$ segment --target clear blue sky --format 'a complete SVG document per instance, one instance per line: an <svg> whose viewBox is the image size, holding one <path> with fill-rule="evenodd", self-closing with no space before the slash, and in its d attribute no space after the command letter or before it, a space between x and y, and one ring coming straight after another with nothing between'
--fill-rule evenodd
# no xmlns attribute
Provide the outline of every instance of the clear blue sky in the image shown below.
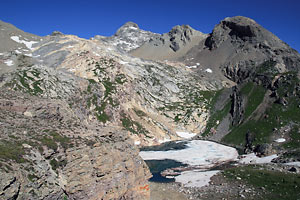
<svg viewBox="0 0 300 200"><path fill-rule="evenodd" d="M174 25L189 24L194 28L205 33L210 33L215 25L221 20L226 17L240 15L249 17L253 19L276 35L281 39L300 52L300 0L193 0L105 0L74 0L70 1L64 0L3 0L1 3L0 19L13 24L22 30L43 36L49 34L54 30L58 30L64 33L77 35L81 37L88 38L98 34L108 36L114 34L119 27L128 21L136 22L142 29L149 30L153 32L162 33L168 32Z"/></svg>

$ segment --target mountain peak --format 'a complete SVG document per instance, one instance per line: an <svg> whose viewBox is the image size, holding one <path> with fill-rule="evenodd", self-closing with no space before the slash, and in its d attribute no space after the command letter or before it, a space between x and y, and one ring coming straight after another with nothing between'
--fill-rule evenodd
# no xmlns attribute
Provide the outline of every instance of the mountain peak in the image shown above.
<svg viewBox="0 0 300 200"><path fill-rule="evenodd" d="M139 27L136 23L129 21L125 23L122 27L130 27L139 28Z"/></svg>
<svg viewBox="0 0 300 200"><path fill-rule="evenodd" d="M248 24L250 25L257 24L256 21L255 21L252 19L247 17L241 16L236 16L232 17L227 17L223 20L222 21L232 22L242 24L246 24L244 25Z"/></svg>
<svg viewBox="0 0 300 200"><path fill-rule="evenodd" d="M135 30L139 30L139 26L135 23L130 21L128 22L127 22L123 25L117 30L116 35L118 35L122 33L123 32L125 32Z"/></svg>

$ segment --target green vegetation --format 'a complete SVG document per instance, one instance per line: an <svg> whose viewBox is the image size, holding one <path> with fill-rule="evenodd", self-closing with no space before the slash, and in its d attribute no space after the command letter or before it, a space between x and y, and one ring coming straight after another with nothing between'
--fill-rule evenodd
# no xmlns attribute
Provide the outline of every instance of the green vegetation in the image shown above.
<svg viewBox="0 0 300 200"><path fill-rule="evenodd" d="M56 132L52 130L45 130L44 132L48 134L37 139L42 143L40 144L47 146L48 149L53 149L51 150L57 151L58 147L58 143L60 144L62 148L66 149L65 150L69 148L71 144L71 142L69 138L65 136L62 136Z"/></svg>
<svg viewBox="0 0 300 200"><path fill-rule="evenodd" d="M230 111L232 102L230 101L228 101L224 107L223 106L222 110L214 112L210 117L207 123L206 128L203 134L204 135L205 135L209 134L211 129L215 127L217 127L218 123L222 121Z"/></svg>
<svg viewBox="0 0 300 200"><path fill-rule="evenodd" d="M102 82L103 86L105 87L105 91L104 98L105 99L113 93L116 89L116 87L114 83L109 81L111 80L108 78L106 80L105 78Z"/></svg>
<svg viewBox="0 0 300 200"><path fill-rule="evenodd" d="M28 161L22 157L25 153L25 151L22 145L23 143L20 141L13 141L1 140L0 143L0 160L6 161L9 160L13 160L17 162L18 163L22 163Z"/></svg>
<svg viewBox="0 0 300 200"><path fill-rule="evenodd" d="M248 96L253 89L254 85L254 83L252 82L247 82L241 89L240 91L242 95L247 96Z"/></svg>
<svg viewBox="0 0 300 200"><path fill-rule="evenodd" d="M29 181L34 182L34 178L35 179L39 178L35 175L33 174L28 174L28 176L27 177Z"/></svg>
<svg viewBox="0 0 300 200"><path fill-rule="evenodd" d="M135 121L134 121L129 117L128 117L124 114L120 115L122 116L121 120L122 124L123 127L127 130L134 134L144 134L146 137L149 132L142 126L142 125Z"/></svg>
<svg viewBox="0 0 300 200"><path fill-rule="evenodd" d="M138 109L135 108L133 109L137 116L141 117L145 117L148 115L146 113Z"/></svg>
<svg viewBox="0 0 300 200"><path fill-rule="evenodd" d="M287 72L289 73L285 73L284 76L280 77L278 81L277 81L280 86L277 90L278 94L280 97L284 97L287 94L293 94L293 91L294 93L296 86L300 84L300 82L297 76L297 73L295 72ZM297 93L298 96L300 96L299 90Z"/></svg>
<svg viewBox="0 0 300 200"><path fill-rule="evenodd" d="M31 94L34 95L42 94L43 92L43 91L40 86L42 82L41 78L39 77L40 73L37 69L26 69L28 70L23 70L18 72L17 74L19 82L19 84L16 80L12 80L14 81L8 85L10 85L16 89L14 90L18 89ZM33 77L28 75L29 74L33 75Z"/></svg>
<svg viewBox="0 0 300 200"><path fill-rule="evenodd" d="M176 114L174 118L174 122L178 122L183 123L187 125L188 124L190 119L195 120L191 118L194 111L194 110L199 109L205 107L208 109L212 107L212 106L216 101L216 99L219 95L221 91L206 91L194 90L184 86L180 85L178 87L182 90L188 91L186 96L181 101L169 103L165 103L163 107L156 108L160 111L168 112L172 112ZM167 113L162 113L168 117Z"/></svg>
<svg viewBox="0 0 300 200"><path fill-rule="evenodd" d="M117 74L115 78L115 82L119 84L123 84L128 81L127 80L127 79L125 75L123 74Z"/></svg>
<svg viewBox="0 0 300 200"><path fill-rule="evenodd" d="M123 74L117 74L112 80L111 78L108 74L107 69L112 67L115 66L115 61L112 59L101 58L95 65L95 68L93 69L94 75L98 77L99 83L92 79L89 79L89 84L85 93L89 94L90 95L87 100L87 106L90 108L93 104L95 107L95 115L97 119L101 122L105 123L110 120L110 116L105 112L107 106L112 105L110 106L115 107L119 106L119 102L113 98L113 94L116 93L118 84L124 84L127 80L126 76ZM101 94L101 89L99 84L103 85L105 89L103 97L99 97L99 94Z"/></svg>
<svg viewBox="0 0 300 200"><path fill-rule="evenodd" d="M88 79L89 83L87 90L88 93L91 93L92 91L92 85L98 83L93 79Z"/></svg>
<svg viewBox="0 0 300 200"><path fill-rule="evenodd" d="M245 120L251 115L262 102L264 98L265 92L266 94L266 89L264 87L260 86L258 86L254 85L253 87L252 85L252 89L249 95L248 96L248 100L245 108L244 119Z"/></svg>
<svg viewBox="0 0 300 200"><path fill-rule="evenodd" d="M288 149L295 149L300 147L300 138L299 125L297 126L295 125L289 133L290 141L286 142L288 143L283 144L283 148L284 147Z"/></svg>
<svg viewBox="0 0 300 200"><path fill-rule="evenodd" d="M54 158L50 160L50 164L52 169L55 170L61 167L64 167L67 163L67 161L66 160L62 160L58 161Z"/></svg>
<svg viewBox="0 0 300 200"><path fill-rule="evenodd" d="M274 66L276 65L276 61L271 60L267 60L269 61L266 61L257 67L256 72L257 74L261 75L265 75L270 77L274 77L277 73L278 75L278 71Z"/></svg>
<svg viewBox="0 0 300 200"><path fill-rule="evenodd" d="M285 106L277 103L272 104L266 111L264 115L259 118L261 119L255 120L251 119L245 122L238 126L232 128L231 132L224 137L223 142L232 144L241 145L245 145L245 136L248 130L249 131L255 134L255 139L254 144L269 143L269 139L275 128L279 129L279 128L288 124L292 122L298 124L300 123L300 110L298 106L299 104L299 100L297 96L292 96L288 98L288 105ZM297 145L298 141L296 134L292 132L292 141L291 146ZM260 91L263 93L263 90Z"/></svg>
<svg viewBox="0 0 300 200"><path fill-rule="evenodd" d="M236 181L237 177L241 178L241 181L253 186L258 189L265 188L266 192L264 195L264 193L259 197L262 199L279 199L292 200L299 198L300 194L300 189L299 191L300 183L300 175L296 174L285 173L276 171L271 171L261 168L261 166L248 166L244 167L240 167L227 169L222 173L226 176L225 177L231 180Z"/></svg>

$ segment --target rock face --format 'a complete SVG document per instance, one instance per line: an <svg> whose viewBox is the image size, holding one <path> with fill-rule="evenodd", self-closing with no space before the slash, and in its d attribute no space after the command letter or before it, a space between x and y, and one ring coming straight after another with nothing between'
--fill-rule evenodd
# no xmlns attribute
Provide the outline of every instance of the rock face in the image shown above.
<svg viewBox="0 0 300 200"><path fill-rule="evenodd" d="M9 92L1 90L0 104L1 126L1 141L0 145L1 151L0 157L1 161L1 198L6 199L100 199L149 199L149 191L144 189L150 174L144 162L138 155L138 151L125 132L117 128L106 128L93 124L84 124L78 117L63 101L52 99L42 99L19 93L10 94Z"/></svg>

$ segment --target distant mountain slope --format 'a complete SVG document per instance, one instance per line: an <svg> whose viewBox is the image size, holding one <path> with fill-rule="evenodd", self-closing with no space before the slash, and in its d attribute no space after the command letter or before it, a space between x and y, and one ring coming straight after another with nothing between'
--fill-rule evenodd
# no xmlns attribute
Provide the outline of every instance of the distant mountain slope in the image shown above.
<svg viewBox="0 0 300 200"><path fill-rule="evenodd" d="M162 35L157 35L153 37L148 41L138 48L130 52L132 55L143 58L147 59L156 60L175 60L180 57L184 56L190 49L198 44L202 40L206 39L207 35L200 32L194 29L187 25L183 25L181 26L176 26L172 28L170 32Z"/></svg>
<svg viewBox="0 0 300 200"><path fill-rule="evenodd" d="M253 20L245 17L237 16L238 17L227 18L223 20L217 25L215 27L213 31L205 41L196 46L187 53L184 57L179 60L184 61L192 61L192 63L198 62L202 65L215 70L221 69L223 74L228 78L236 82L242 81L257 66L261 64L265 61L271 59L277 62L276 68L281 72L292 70L299 70L299 66L300 58L298 52L291 48L272 33L262 27Z"/></svg>
<svg viewBox="0 0 300 200"><path fill-rule="evenodd" d="M118 49L122 51L128 52L135 49L139 47L143 44L148 41L152 38L157 36L160 34L153 33L149 31L147 31L141 30L137 24L132 22L128 22L121 27L117 30L117 31L113 36L107 37L97 35L93 38L95 39L106 42L114 46Z"/></svg>

